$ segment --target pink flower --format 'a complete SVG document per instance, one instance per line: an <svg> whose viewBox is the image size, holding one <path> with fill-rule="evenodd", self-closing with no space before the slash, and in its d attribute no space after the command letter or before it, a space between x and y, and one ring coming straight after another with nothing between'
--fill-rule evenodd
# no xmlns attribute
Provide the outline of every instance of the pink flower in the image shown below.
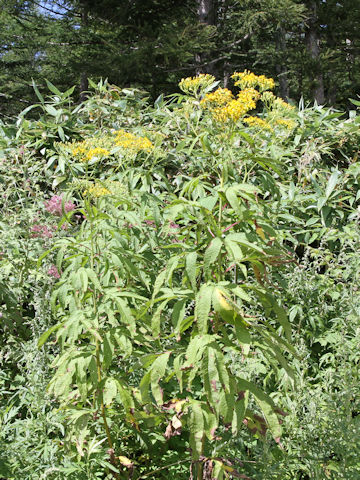
<svg viewBox="0 0 360 480"><path fill-rule="evenodd" d="M155 226L155 222L151 220L146 220L143 222L150 226Z"/></svg>
<svg viewBox="0 0 360 480"><path fill-rule="evenodd" d="M49 276L51 276L56 279L58 279L60 278L60 274L56 266L54 265L52 265L48 270L47 272Z"/></svg>
<svg viewBox="0 0 360 480"><path fill-rule="evenodd" d="M52 238L53 234L50 230L47 225L42 225L36 224L32 226L30 230L32 233L31 237L32 236L34 238Z"/></svg>
<svg viewBox="0 0 360 480"><path fill-rule="evenodd" d="M61 216L62 216L63 212L63 208L66 214L67 213L75 209L75 204L69 201L64 203L63 207L62 205L63 201L63 196L61 195L53 195L50 200L45 203L45 209L50 213L54 215Z"/></svg>

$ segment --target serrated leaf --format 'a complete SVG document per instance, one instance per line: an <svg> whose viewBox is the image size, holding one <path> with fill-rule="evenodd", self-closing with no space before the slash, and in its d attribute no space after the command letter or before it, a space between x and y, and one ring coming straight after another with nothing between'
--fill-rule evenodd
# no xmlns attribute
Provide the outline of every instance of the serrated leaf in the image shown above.
<svg viewBox="0 0 360 480"><path fill-rule="evenodd" d="M204 272L206 276L207 274L211 276L211 272L209 268L217 259L219 255L223 243L220 238L216 237L217 238L212 239L208 247L205 252L204 257Z"/></svg>
<svg viewBox="0 0 360 480"><path fill-rule="evenodd" d="M65 322L63 322L53 326L41 335L41 336L38 341L37 345L39 349L42 347L52 333L53 333L59 329L63 326Z"/></svg>
<svg viewBox="0 0 360 480"><path fill-rule="evenodd" d="M204 428L204 418L201 403L196 401L192 401L190 408L190 413L188 423L190 434L190 446L192 450L192 456L193 460L197 460L202 453L203 444Z"/></svg>
<svg viewBox="0 0 360 480"><path fill-rule="evenodd" d="M128 386L124 385L120 380L117 380L117 387L121 402L124 408L127 412L131 411L134 407L134 400Z"/></svg>
<svg viewBox="0 0 360 480"><path fill-rule="evenodd" d="M108 369L111 364L115 348L113 343L113 339L110 334L111 333L107 333L104 337L103 342L103 347L102 345L103 351L103 364L105 369Z"/></svg>
<svg viewBox="0 0 360 480"><path fill-rule="evenodd" d="M242 214L239 201L237 196L237 192L235 187L231 187L226 190L225 194L228 201L235 212L238 216L242 217Z"/></svg>
<svg viewBox="0 0 360 480"><path fill-rule="evenodd" d="M154 362L151 367L151 390L157 404L159 405L163 403L162 391L159 385L160 380L165 374L166 369L170 353L171 352L166 352L158 356L158 357Z"/></svg>
<svg viewBox="0 0 360 480"><path fill-rule="evenodd" d="M161 302L156 309L151 319L151 324L152 334L154 337L158 337L160 333L160 327L161 315L164 309L168 303L171 299L172 298L168 298Z"/></svg>
<svg viewBox="0 0 360 480"><path fill-rule="evenodd" d="M110 405L113 401L117 394L117 381L113 378L106 378L103 390L103 400L105 405Z"/></svg>
<svg viewBox="0 0 360 480"><path fill-rule="evenodd" d="M197 323L198 327L199 333L203 333L206 334L208 330L208 319L211 308L211 304L212 294L214 287L213 285L203 284L200 289L196 296L195 305L195 319Z"/></svg>
<svg viewBox="0 0 360 480"><path fill-rule="evenodd" d="M196 252L192 252L186 255L185 264L185 270L190 282L191 286L194 291L196 290L196 270L197 254Z"/></svg>
<svg viewBox="0 0 360 480"><path fill-rule="evenodd" d="M262 411L266 419L269 428L272 434L275 439L281 437L281 427L277 416L275 412L275 405L271 398L261 390L257 386L250 382L246 380L242 379L238 379L237 382L239 390L248 391L252 393L256 402Z"/></svg>

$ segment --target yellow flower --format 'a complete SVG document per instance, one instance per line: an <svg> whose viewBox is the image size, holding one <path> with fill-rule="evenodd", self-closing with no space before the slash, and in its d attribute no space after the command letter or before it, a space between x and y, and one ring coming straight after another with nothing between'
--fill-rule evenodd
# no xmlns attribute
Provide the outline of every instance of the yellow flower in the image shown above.
<svg viewBox="0 0 360 480"><path fill-rule="evenodd" d="M89 195L96 198L111 194L111 191L103 186L99 184L95 184L91 186L88 189L83 192L85 196L86 195Z"/></svg>
<svg viewBox="0 0 360 480"><path fill-rule="evenodd" d="M248 88L240 91L236 99L228 89L219 88L214 92L205 96L201 103L204 107L209 109L216 121L224 123L228 121L236 122L240 118L244 116L248 112L256 107L256 103L260 96L259 92L253 88Z"/></svg>
<svg viewBox="0 0 360 480"><path fill-rule="evenodd" d="M216 91L205 95L205 97L200 101L201 105L205 107L209 107L225 105L231 101L234 97L231 91L225 88L218 88Z"/></svg>
<svg viewBox="0 0 360 480"><path fill-rule="evenodd" d="M209 74L199 74L198 76L192 77L183 78L179 84L179 88L185 93L195 95L195 96L202 92L206 89L210 87L215 81L215 77Z"/></svg>
<svg viewBox="0 0 360 480"><path fill-rule="evenodd" d="M152 143L148 138L144 137L139 137L129 132L123 130L115 131L116 138L115 136L115 145L131 151L133 153L137 153L140 151L145 151L149 152L154 149L154 145Z"/></svg>
<svg viewBox="0 0 360 480"><path fill-rule="evenodd" d="M282 99L276 96L273 102L273 109L284 110L289 110L287 111L294 110L294 106L293 106L286 102Z"/></svg>
<svg viewBox="0 0 360 480"><path fill-rule="evenodd" d="M108 137L98 137L96 138L89 138L84 140L80 142L74 142L70 144L65 144L66 147L68 147L72 155L82 162L86 162L90 161L94 157L105 157L110 155L110 151L106 148L101 147L108 144Z"/></svg>
<svg viewBox="0 0 360 480"><path fill-rule="evenodd" d="M295 128L296 124L297 123L293 120L289 119L277 119L275 122L275 124L282 126L283 126L289 130L291 130Z"/></svg>
<svg viewBox="0 0 360 480"><path fill-rule="evenodd" d="M244 118L243 121L245 123L250 127L269 130L269 131L273 131L273 129L268 122L258 117L250 116L251 117Z"/></svg>
<svg viewBox="0 0 360 480"><path fill-rule="evenodd" d="M109 155L110 153L107 149L99 147L98 147L91 149L87 152L86 156L86 160L90 161L93 157L105 157Z"/></svg>
<svg viewBox="0 0 360 480"><path fill-rule="evenodd" d="M237 86L241 89L250 88L254 88L258 87L260 92L273 89L275 87L275 83L272 78L268 78L263 75L258 76L251 72L247 70L240 73L235 71L232 77L235 81L235 86Z"/></svg>

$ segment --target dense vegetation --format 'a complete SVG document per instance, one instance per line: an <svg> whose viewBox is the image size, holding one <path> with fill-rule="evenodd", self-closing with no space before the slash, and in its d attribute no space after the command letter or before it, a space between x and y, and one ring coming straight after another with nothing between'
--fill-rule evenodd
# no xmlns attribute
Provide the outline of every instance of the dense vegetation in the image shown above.
<svg viewBox="0 0 360 480"><path fill-rule="evenodd" d="M72 100L73 88L63 93L49 82L45 98L35 87L38 103L22 111L14 122L3 122L0 127L0 181L2 208L0 227L0 363L0 475L6 479L205 479L241 478L262 479L358 479L360 474L359 424L360 261L358 256L360 207L359 118L353 110L349 116L321 107L292 106L273 94L274 80L247 72L232 74L233 91L221 87L210 74L182 79L179 93L149 101L144 91L91 82L92 94L79 105Z"/></svg>
<svg viewBox="0 0 360 480"><path fill-rule="evenodd" d="M88 88L87 77L97 83L102 77L117 85L146 89L154 101L160 93L167 94L174 92L180 79L200 72L211 73L228 85L232 71L242 71L247 68L274 78L278 84L277 93L281 98L299 100L302 96L308 101L335 106L344 110L352 107L348 99L360 91L359 57L360 41L360 2L352 0L185 0L109 0L98 2L91 0L2 0L0 12L0 115L12 115L36 101L31 84L35 80L41 92L46 92L45 77L64 91L77 83L76 97L82 92L82 100Z"/></svg>

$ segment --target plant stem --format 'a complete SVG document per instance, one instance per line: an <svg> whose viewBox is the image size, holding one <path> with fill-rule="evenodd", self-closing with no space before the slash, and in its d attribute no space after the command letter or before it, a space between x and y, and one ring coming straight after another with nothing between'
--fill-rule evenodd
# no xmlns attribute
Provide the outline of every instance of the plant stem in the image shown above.
<svg viewBox="0 0 360 480"><path fill-rule="evenodd" d="M103 399L103 395L101 387L102 377L101 369L100 348L100 344L98 339L96 337L95 344L96 361L97 373L97 378L98 382L97 393L98 400L100 400L101 414L103 420L108 444L110 452L110 462L116 467L117 464L113 449L113 444L111 435L107 420L106 414L106 410ZM95 265L94 258L95 254L94 235L95 234L94 229L93 221L92 217L90 222L91 238L91 252L90 261L92 270L94 270ZM94 285L93 299L94 305L94 313L96 319L97 309L97 291ZM117 473L113 472L112 473L115 479L119 478ZM99 326L97 323L97 327Z"/></svg>

